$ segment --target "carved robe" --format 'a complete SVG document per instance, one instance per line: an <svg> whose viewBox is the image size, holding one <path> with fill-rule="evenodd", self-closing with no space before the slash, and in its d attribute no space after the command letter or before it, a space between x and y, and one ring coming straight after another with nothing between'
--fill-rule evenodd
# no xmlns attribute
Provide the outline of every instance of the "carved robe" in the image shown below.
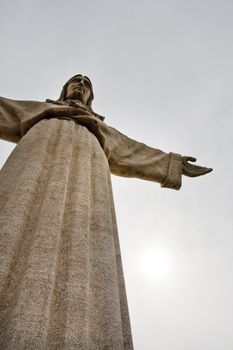
<svg viewBox="0 0 233 350"><path fill-rule="evenodd" d="M111 185L110 172L117 175L137 178L159 182L162 186L179 189L181 185L182 162L180 155L160 151L128 138L109 126L92 114L79 108L55 105L51 103L27 101L16 101L0 98L0 138L18 143L0 173L0 231L1 235L0 248L1 305L0 324L0 349L66 350L70 349L85 350L129 350L133 348L117 230Z"/></svg>

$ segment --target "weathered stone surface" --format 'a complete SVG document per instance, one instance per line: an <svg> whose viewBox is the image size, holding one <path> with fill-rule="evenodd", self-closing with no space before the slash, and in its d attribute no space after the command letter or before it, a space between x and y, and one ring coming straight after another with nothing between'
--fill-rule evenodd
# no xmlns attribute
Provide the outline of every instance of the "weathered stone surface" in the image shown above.
<svg viewBox="0 0 233 350"><path fill-rule="evenodd" d="M199 176L212 170L187 163L194 158L164 152L128 138L103 122L104 118L95 113L91 108L93 96L92 86L89 78L77 75L66 83L58 101L47 100L47 102L25 101L16 101L0 97L0 138L19 143L0 172L0 229L1 233L0 256L0 349L9 350L59 350L132 350L133 348L117 230L111 185L110 172L120 176L135 177L160 183L162 187L179 189L181 185L181 175Z"/></svg>
<svg viewBox="0 0 233 350"><path fill-rule="evenodd" d="M132 349L131 335L114 210L108 161L96 137L85 128L72 121L52 119L42 121L30 130L19 143L2 170L0 179L1 197L1 284L2 288L1 299L1 349Z"/></svg>

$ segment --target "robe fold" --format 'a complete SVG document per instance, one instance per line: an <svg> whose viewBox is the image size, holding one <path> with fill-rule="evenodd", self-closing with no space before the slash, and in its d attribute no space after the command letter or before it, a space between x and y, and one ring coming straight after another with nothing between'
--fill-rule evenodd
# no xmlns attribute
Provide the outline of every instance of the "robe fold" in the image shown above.
<svg viewBox="0 0 233 350"><path fill-rule="evenodd" d="M164 187L179 189L181 185L182 159L180 155L172 153L166 153L130 139L105 123L93 114L80 108L30 101L16 101L0 97L0 138L17 143L17 145L0 172L0 230L1 236L0 251L0 349L72 350L132 350L133 348L125 288L110 177L110 172L117 175L138 178L158 182Z"/></svg>

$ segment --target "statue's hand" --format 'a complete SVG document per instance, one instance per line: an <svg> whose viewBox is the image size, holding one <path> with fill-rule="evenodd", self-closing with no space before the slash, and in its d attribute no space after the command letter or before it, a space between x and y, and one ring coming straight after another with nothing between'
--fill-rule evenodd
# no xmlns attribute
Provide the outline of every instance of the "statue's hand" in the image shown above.
<svg viewBox="0 0 233 350"><path fill-rule="evenodd" d="M196 162L196 158L187 156L183 156L182 159L183 168L182 169L182 174L191 177L195 177L199 176L204 175L212 171L214 169L191 164L190 165L189 161L194 162Z"/></svg>

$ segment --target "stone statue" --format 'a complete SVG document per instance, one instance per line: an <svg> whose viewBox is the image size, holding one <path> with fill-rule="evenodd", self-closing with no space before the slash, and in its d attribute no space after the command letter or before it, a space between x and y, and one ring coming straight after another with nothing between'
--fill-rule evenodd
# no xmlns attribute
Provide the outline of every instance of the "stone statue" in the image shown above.
<svg viewBox="0 0 233 350"><path fill-rule="evenodd" d="M65 84L60 97L57 101L49 100L45 102L27 101L17 101L4 98L0 98L0 139L18 143L0 173L0 209L1 253L0 272L1 280L0 349L50 349L105 350L109 349L120 350L133 349L114 207L111 186L110 172L117 175L159 182L161 186L178 190L181 186L181 174L192 177L207 174L211 169L191 164L196 159L155 149L131 139L104 123L104 118L93 111L91 106L94 96L91 82L86 76L76 75Z"/></svg>

